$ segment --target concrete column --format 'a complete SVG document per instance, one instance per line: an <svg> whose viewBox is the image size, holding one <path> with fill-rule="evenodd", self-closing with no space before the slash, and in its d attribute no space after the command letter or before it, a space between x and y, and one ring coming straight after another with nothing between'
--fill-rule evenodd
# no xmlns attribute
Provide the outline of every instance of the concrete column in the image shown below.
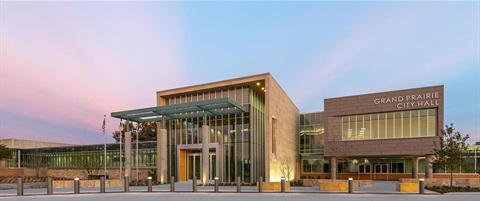
<svg viewBox="0 0 480 201"><path fill-rule="evenodd" d="M123 176L130 176L131 174L131 167L132 163L131 158L131 150L132 146L131 139L131 132L125 132L125 175Z"/></svg>
<svg viewBox="0 0 480 201"><path fill-rule="evenodd" d="M433 155L426 155L425 158L425 178L433 178L433 169L431 165Z"/></svg>
<svg viewBox="0 0 480 201"><path fill-rule="evenodd" d="M412 156L412 178L416 178L414 179L418 178L418 157L414 156L413 158Z"/></svg>
<svg viewBox="0 0 480 201"><path fill-rule="evenodd" d="M209 177L208 179L209 173L209 146L208 148L209 142L209 130L210 130L208 125L203 125L202 128L202 184L205 185L203 186L208 185Z"/></svg>
<svg viewBox="0 0 480 201"><path fill-rule="evenodd" d="M21 152L19 148L17 151L17 164L18 168L21 168Z"/></svg>
<svg viewBox="0 0 480 201"><path fill-rule="evenodd" d="M167 168L167 130L165 129L161 129L160 132L160 151L159 153L160 157L159 162L160 160L160 171L157 171L160 176L160 182L162 183L166 183L168 177Z"/></svg>
<svg viewBox="0 0 480 201"><path fill-rule="evenodd" d="M331 157L330 165L331 167L331 178L332 180L336 180L337 168L337 158L335 157Z"/></svg>
<svg viewBox="0 0 480 201"><path fill-rule="evenodd" d="M157 153L156 157L157 165L156 171L157 173L157 178L153 178L155 179L162 184L165 182L165 177L161 173L161 135L161 128L162 130L161 122L156 122L157 126L157 131L156 129L157 135L156 137L157 141L157 145L156 149Z"/></svg>

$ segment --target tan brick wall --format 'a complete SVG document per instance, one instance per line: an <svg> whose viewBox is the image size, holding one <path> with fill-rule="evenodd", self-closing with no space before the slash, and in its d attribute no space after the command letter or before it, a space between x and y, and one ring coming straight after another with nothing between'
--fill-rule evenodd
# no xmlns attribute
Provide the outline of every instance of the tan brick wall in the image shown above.
<svg viewBox="0 0 480 201"><path fill-rule="evenodd" d="M409 110L431 108L437 108L437 123L438 133L440 134L444 124L444 86L434 86L428 87L387 92L337 98L325 99L324 103L325 107L326 127L326 143L325 156L330 156L339 155L334 153L335 148L330 147L341 146L348 147L348 151L343 152L345 156L385 156L424 155L433 153L434 141L438 141L439 137L422 137L414 138L366 140L340 142L342 132L341 117L346 115L365 114ZM427 100L436 103L430 106L418 106L418 101L405 100L407 96L418 95L426 93L439 93L439 98L432 98ZM375 104L375 99L390 98L393 97L403 97L403 102L398 102ZM404 104L399 109L396 104L403 104L411 101L416 106L409 108L402 108Z"/></svg>
<svg viewBox="0 0 480 201"><path fill-rule="evenodd" d="M290 179L298 179L299 177L297 168L299 161L298 149L299 117L299 111L298 109L279 85L271 76L268 76L266 80L265 117L265 140L266 176L265 174L266 181L279 181L282 175L280 168L286 165L282 165L287 159L292 170ZM273 132L275 133L275 137L273 137Z"/></svg>

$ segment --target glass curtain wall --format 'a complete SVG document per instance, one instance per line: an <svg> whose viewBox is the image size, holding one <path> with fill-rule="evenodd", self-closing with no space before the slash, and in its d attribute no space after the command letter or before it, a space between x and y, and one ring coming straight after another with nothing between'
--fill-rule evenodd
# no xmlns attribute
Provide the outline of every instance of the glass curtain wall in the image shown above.
<svg viewBox="0 0 480 201"><path fill-rule="evenodd" d="M431 136L436 136L437 130L437 114L436 109L424 109L420 110L414 110L393 112L369 114L354 115L342 117L342 129L343 131L342 140L360 140L377 139L400 138L422 137Z"/></svg>
<svg viewBox="0 0 480 201"><path fill-rule="evenodd" d="M323 158L324 150L324 131L323 116L323 112L318 112L316 113L300 114L300 136L299 143L300 141L299 152L301 157L302 173L324 173L330 171L329 161Z"/></svg>
<svg viewBox="0 0 480 201"><path fill-rule="evenodd" d="M82 164L88 163L91 164L98 164L103 168L104 160L104 145L87 145L85 146L73 146L65 147L43 148L29 149L21 150L21 167L26 167L33 168L37 167L60 168L81 168ZM139 167L156 167L156 142L139 142ZM122 153L122 159L120 159L119 144L107 144L107 168L120 167L120 160L124 161L124 153ZM132 167L136 167L136 143L132 143Z"/></svg>
<svg viewBox="0 0 480 201"><path fill-rule="evenodd" d="M228 97L233 100L242 105L247 109L247 113L237 114L207 116L207 124L210 128L210 143L217 143L222 147L223 155L223 163L219 166L223 168L223 176L224 182L234 182L237 177L241 177L244 182L250 182L259 175L263 175L264 171L264 128L264 95L258 93L250 87L246 86L191 94L167 98L166 104L169 105ZM176 176L176 145L191 144L202 144L201 129L204 124L203 116L198 118L193 118L173 120L167 121L168 135L169 140L168 144L170 151L168 159L170 176Z"/></svg>

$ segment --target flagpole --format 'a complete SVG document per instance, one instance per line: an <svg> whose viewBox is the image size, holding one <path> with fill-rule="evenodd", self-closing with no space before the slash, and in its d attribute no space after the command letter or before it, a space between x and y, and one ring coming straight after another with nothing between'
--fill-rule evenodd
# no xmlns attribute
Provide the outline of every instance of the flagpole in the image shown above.
<svg viewBox="0 0 480 201"><path fill-rule="evenodd" d="M105 129L104 130L103 128L104 140L104 178L107 179L106 174L107 176L106 164L107 166L106 158L107 160L106 156L107 155L106 152L107 154L106 144L107 140L105 132ZM105 128L105 119L106 115L104 115L104 128Z"/></svg>

